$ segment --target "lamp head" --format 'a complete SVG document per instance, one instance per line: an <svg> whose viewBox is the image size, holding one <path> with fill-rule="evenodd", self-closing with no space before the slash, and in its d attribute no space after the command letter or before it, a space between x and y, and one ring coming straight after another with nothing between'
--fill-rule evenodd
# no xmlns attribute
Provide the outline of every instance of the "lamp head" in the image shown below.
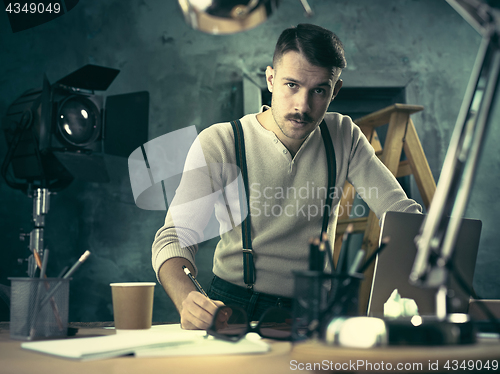
<svg viewBox="0 0 500 374"><path fill-rule="evenodd" d="M85 65L51 85L45 75L42 88L29 90L24 93L8 107L6 115L2 119L2 126L8 146L8 151L0 172L10 187L26 191L32 187L41 187L56 191L68 186L74 178L94 182L108 182L109 178L104 159L105 155L126 157L136 148L148 140L148 115L149 95L146 91L133 93L108 96L105 102L104 96L95 94L95 90L102 91L108 89L120 70L94 65Z"/></svg>
<svg viewBox="0 0 500 374"><path fill-rule="evenodd" d="M278 6L279 0L178 0L182 12L187 23L195 29L211 34L230 34L248 30L257 26L266 21Z"/></svg>

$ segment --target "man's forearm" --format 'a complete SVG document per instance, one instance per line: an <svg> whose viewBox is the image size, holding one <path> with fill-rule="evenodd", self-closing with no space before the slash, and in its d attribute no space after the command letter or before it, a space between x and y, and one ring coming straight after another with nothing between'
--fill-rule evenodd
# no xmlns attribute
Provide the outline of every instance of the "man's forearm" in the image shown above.
<svg viewBox="0 0 500 374"><path fill-rule="evenodd" d="M174 257L163 263L159 270L159 277L162 285L165 290L174 303L180 314L182 310L182 303L191 291L196 291L196 287L186 275L183 270L183 266L186 266L194 275L194 269L190 261L184 258L178 257Z"/></svg>

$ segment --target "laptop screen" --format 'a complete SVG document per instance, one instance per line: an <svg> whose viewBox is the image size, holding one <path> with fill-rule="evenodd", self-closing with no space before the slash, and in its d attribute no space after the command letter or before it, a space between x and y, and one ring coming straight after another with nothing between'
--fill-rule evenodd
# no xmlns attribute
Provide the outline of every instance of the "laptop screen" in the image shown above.
<svg viewBox="0 0 500 374"><path fill-rule="evenodd" d="M421 214L394 212L387 212L382 225L381 238L390 237L389 243L379 255L376 262L368 309L368 315L382 317L384 313L384 305L396 288L401 297L415 300L420 315L436 315L436 288L423 288L409 284L409 276L412 269L417 251L414 239L418 234L425 216ZM482 224L480 220L463 219L458 236L453 254L453 265L471 289L474 273ZM465 292L450 272L447 285L448 291L447 313L467 313L470 295Z"/></svg>

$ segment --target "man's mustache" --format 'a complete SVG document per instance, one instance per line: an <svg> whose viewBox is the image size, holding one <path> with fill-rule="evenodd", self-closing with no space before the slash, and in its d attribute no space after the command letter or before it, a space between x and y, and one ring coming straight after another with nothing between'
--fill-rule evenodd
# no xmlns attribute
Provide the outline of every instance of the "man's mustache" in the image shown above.
<svg viewBox="0 0 500 374"><path fill-rule="evenodd" d="M285 116L286 119L289 120L293 120L303 122L311 122L314 120L307 114L302 114L296 113L294 114L290 114Z"/></svg>

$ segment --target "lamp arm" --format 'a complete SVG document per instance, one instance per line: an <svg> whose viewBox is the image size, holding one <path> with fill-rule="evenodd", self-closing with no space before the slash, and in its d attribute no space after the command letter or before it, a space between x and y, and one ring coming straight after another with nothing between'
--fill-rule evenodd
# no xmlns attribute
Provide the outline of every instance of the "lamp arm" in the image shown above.
<svg viewBox="0 0 500 374"><path fill-rule="evenodd" d="M410 283L431 288L438 288L444 285L448 278L448 269L447 265L451 259L460 227L461 220L466 208L484 142L491 120L492 104L495 100L499 78L500 66L500 51L498 23L493 17L488 25L483 24L485 32L456 124L445 160L437 188L427 216L422 225L419 235L415 238L417 253L410 277ZM468 3L476 2L476 0L461 0Z"/></svg>

